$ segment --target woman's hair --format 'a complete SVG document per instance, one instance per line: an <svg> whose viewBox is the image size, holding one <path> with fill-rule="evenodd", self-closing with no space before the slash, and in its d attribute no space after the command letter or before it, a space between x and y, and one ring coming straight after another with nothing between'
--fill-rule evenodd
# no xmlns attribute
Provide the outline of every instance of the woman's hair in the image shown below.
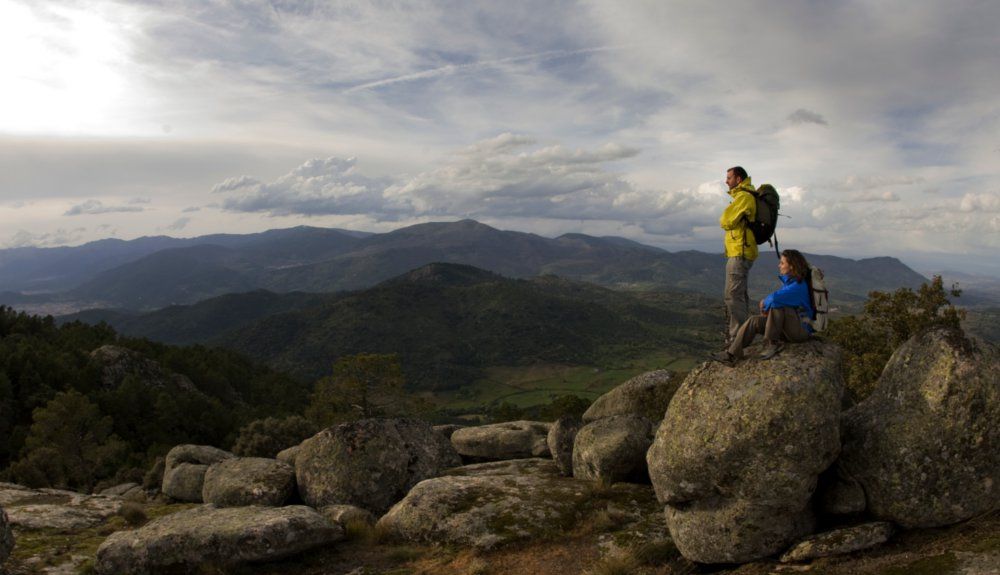
<svg viewBox="0 0 1000 575"><path fill-rule="evenodd" d="M808 279L809 273L809 264L801 252L791 249L781 251L781 256L785 258L791 268L789 274L797 280L804 281Z"/></svg>

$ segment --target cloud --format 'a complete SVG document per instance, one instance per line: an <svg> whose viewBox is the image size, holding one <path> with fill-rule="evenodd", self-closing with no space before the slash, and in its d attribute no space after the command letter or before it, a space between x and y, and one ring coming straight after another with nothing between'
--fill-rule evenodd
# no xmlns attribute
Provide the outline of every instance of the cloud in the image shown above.
<svg viewBox="0 0 1000 575"><path fill-rule="evenodd" d="M201 210L202 208L198 206L190 206L182 209L182 213L188 213L197 212Z"/></svg>
<svg viewBox="0 0 1000 575"><path fill-rule="evenodd" d="M84 202L73 206L63 214L64 216L91 215L124 212L143 212L144 208L134 205L120 205L114 206L110 205L106 206L99 200L88 200Z"/></svg>
<svg viewBox="0 0 1000 575"><path fill-rule="evenodd" d="M963 196L960 205L961 212L1000 212L1000 193L996 192L980 193L968 193Z"/></svg>
<svg viewBox="0 0 1000 575"><path fill-rule="evenodd" d="M880 192L870 191L854 194L843 201L858 203L873 202L896 202L900 201L899 195L891 191Z"/></svg>
<svg viewBox="0 0 1000 575"><path fill-rule="evenodd" d="M671 219L670 230L687 229L717 218L717 214L707 215L727 203L722 182L711 182L687 189L661 191L639 188L609 167L636 157L639 150L611 142L589 149L570 149L558 144L541 145L535 138L521 134L505 133L467 145L440 159L437 166L413 176L369 177L359 172L355 158L312 159L270 183L245 175L228 178L214 187L213 193L226 196L221 203L222 210L302 216L364 214L378 221L431 217L530 218L541 220L608 220L647 221L654 218Z"/></svg>
<svg viewBox="0 0 1000 575"><path fill-rule="evenodd" d="M151 203L151 199L146 197L136 197L136 198L129 199L127 203L131 205L142 205Z"/></svg>
<svg viewBox="0 0 1000 575"><path fill-rule="evenodd" d="M191 219L190 217L183 217L179 218L169 225L165 227L165 229L174 231L178 231L183 229L190 223Z"/></svg>
<svg viewBox="0 0 1000 575"><path fill-rule="evenodd" d="M384 195L390 201L405 206L412 214L511 217L532 216L542 218L573 219L602 219L628 214L633 206L655 203L652 193L638 191L620 175L605 169L606 164L635 157L638 149L610 143L591 150L565 148L559 144L530 148L538 142L526 136L505 133L479 142L458 151L444 160L443 165L385 189Z"/></svg>
<svg viewBox="0 0 1000 575"><path fill-rule="evenodd" d="M803 108L799 108L788 116L788 121L794 125L807 123L825 126L829 124L821 114Z"/></svg>
<svg viewBox="0 0 1000 575"><path fill-rule="evenodd" d="M22 229L13 234L6 244L6 248L33 247L45 247L58 246L76 243L80 241L85 235L87 228L81 227L69 229L61 228L53 232L43 233L33 233Z"/></svg>
<svg viewBox="0 0 1000 575"><path fill-rule="evenodd" d="M340 214L370 214L388 217L389 206L383 201L381 193L389 182L383 179L366 177L355 169L356 159L331 157L324 159L312 159L271 183L266 183L249 176L232 177L215 186L211 192L230 196L221 201L222 210L237 212L260 212L272 215L299 215L310 216Z"/></svg>

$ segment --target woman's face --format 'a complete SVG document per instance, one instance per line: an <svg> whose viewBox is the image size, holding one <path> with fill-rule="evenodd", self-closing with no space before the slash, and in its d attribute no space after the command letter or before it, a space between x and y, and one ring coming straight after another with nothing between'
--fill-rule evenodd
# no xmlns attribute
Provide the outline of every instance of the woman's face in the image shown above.
<svg viewBox="0 0 1000 575"><path fill-rule="evenodd" d="M788 262L785 256L781 256L779 262L778 266L780 274L785 275L789 274L791 270L791 267Z"/></svg>

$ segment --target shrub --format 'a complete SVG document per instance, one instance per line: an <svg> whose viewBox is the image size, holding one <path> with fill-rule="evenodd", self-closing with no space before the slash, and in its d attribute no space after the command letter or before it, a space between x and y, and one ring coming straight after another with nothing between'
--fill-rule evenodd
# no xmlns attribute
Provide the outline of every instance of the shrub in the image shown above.
<svg viewBox="0 0 1000 575"><path fill-rule="evenodd" d="M264 457L273 458L281 451L298 444L315 434L318 430L316 425L304 417L295 415L281 419L273 417L255 420L241 428L237 439L232 450L236 455L250 457Z"/></svg>
<svg viewBox="0 0 1000 575"><path fill-rule="evenodd" d="M943 326L961 329L960 324L966 311L954 308L947 296L959 297L961 292L954 286L949 290L945 290L941 276L934 276L931 282L923 284L915 291L909 288L901 288L891 294L877 291L871 292L865 305L863 315L848 317L832 321L824 335L841 346L843 353L842 366L844 373L848 401L855 404L870 395L884 367L895 348L920 331L930 328Z"/></svg>

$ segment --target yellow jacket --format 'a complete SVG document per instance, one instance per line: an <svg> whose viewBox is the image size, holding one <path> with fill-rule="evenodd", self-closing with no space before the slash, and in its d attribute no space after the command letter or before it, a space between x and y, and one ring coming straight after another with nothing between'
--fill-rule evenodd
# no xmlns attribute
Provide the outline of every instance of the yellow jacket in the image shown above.
<svg viewBox="0 0 1000 575"><path fill-rule="evenodd" d="M755 197L752 193L755 189L749 176L736 187L728 191L733 199L720 217L720 226L726 232L724 241L726 256L731 257L742 256L748 260L753 261L758 257L758 248L752 231L747 229L746 222L753 219L756 214L756 202Z"/></svg>

